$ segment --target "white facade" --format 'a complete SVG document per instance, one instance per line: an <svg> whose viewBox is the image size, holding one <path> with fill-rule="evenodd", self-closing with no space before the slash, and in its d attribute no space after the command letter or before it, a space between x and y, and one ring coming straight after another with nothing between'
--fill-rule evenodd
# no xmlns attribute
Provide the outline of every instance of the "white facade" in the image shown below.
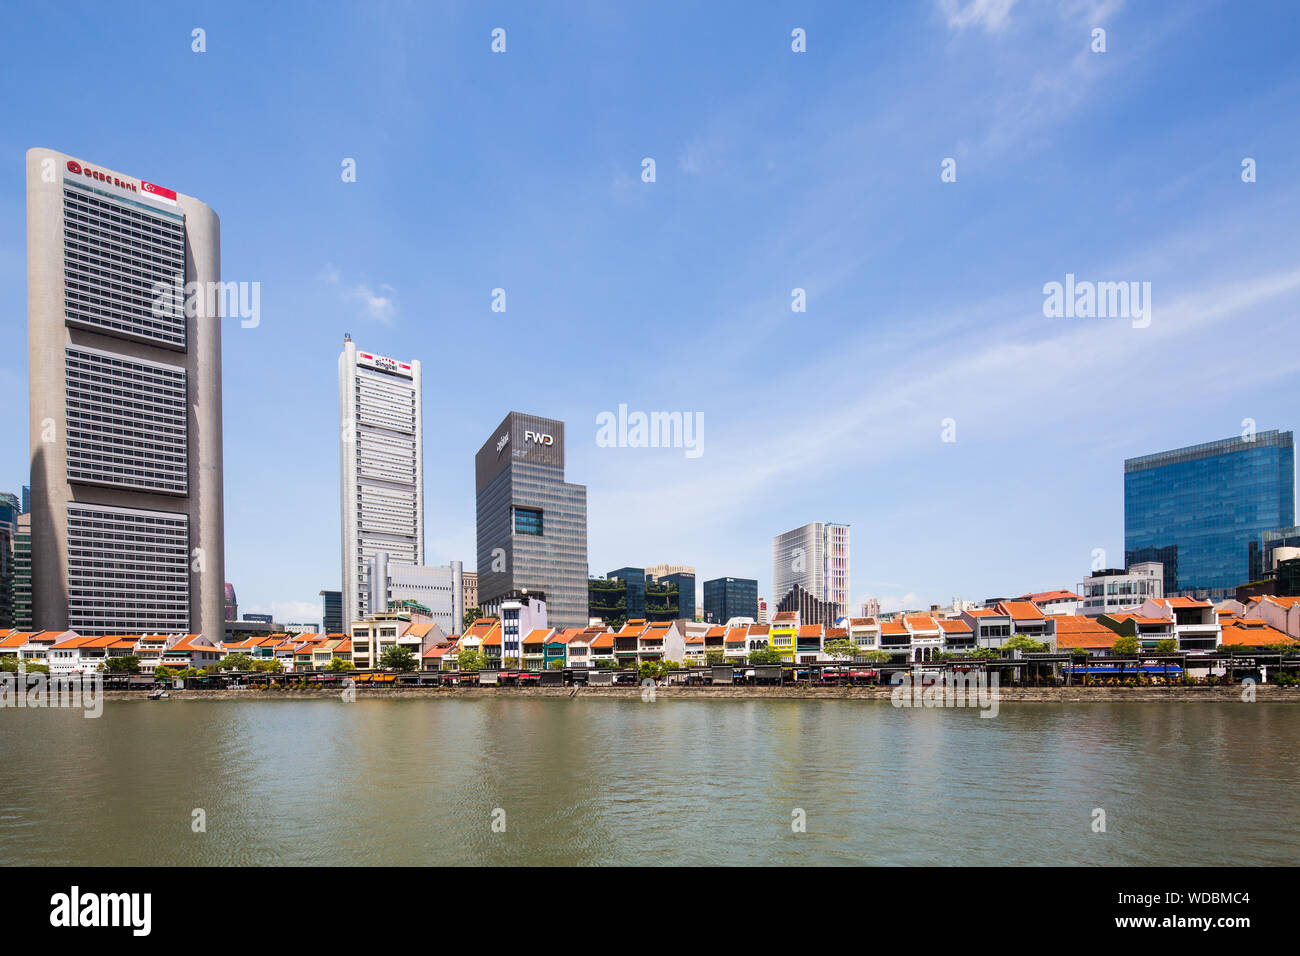
<svg viewBox="0 0 1300 956"><path fill-rule="evenodd" d="M338 362L339 380L343 609L345 632L353 622L371 613L367 561L384 553L390 562L407 565L424 565L421 367L418 359L406 363L358 349L348 336Z"/></svg>
<svg viewBox="0 0 1300 956"><path fill-rule="evenodd" d="M1080 602L1075 613L1093 617L1105 614L1137 609L1147 601L1163 597L1163 565L1158 562L1147 562L1133 565L1127 571L1109 570L1098 571L1088 576L1079 586Z"/></svg>
<svg viewBox="0 0 1300 956"><path fill-rule="evenodd" d="M819 522L813 522L773 538L773 600L777 606L797 583L818 600L834 603L838 609L834 617L848 616L850 580L850 541L848 525Z"/></svg>
<svg viewBox="0 0 1300 956"><path fill-rule="evenodd" d="M457 560L447 566L408 565L388 562L386 554L381 553L368 560L367 579L370 606L387 608L394 602L413 601L430 609L432 619L445 634L459 633L462 629L465 611L462 564Z"/></svg>

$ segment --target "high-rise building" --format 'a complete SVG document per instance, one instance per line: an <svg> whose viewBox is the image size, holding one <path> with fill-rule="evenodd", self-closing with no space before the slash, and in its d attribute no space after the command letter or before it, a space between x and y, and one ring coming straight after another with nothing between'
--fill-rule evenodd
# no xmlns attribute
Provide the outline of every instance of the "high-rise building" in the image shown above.
<svg viewBox="0 0 1300 956"><path fill-rule="evenodd" d="M237 598L235 590L231 583L226 582L224 586L224 612L223 616L225 621L235 621L239 619Z"/></svg>
<svg viewBox="0 0 1300 956"><path fill-rule="evenodd" d="M550 627L586 627L588 618L587 512L586 486L565 482L564 429L563 422L510 411L477 453L475 463L477 514L477 567L480 607L488 607L510 593L536 590L544 593Z"/></svg>
<svg viewBox="0 0 1300 956"><path fill-rule="evenodd" d="M348 335L337 365L339 373L343 628L350 632L351 622L387 608L370 609L367 562L382 552L391 561L408 565L424 565L421 367L419 360L404 362L358 349Z"/></svg>
<svg viewBox="0 0 1300 956"><path fill-rule="evenodd" d="M433 620L445 634L460 633L465 613L462 563L454 560L447 566L408 565L387 561L387 554L381 553L368 560L369 607L388 611L394 603L413 601L428 609Z"/></svg>
<svg viewBox="0 0 1300 956"><path fill-rule="evenodd" d="M217 215L200 200L51 150L33 149L27 152L29 390L32 506L31 536L34 627L93 635L147 632L223 633L224 547L220 314L234 285L220 283L220 227Z"/></svg>
<svg viewBox="0 0 1300 956"><path fill-rule="evenodd" d="M657 582L661 584L672 584L677 586L678 592L678 605L677 618L694 622L696 617L696 577L694 571L678 571L658 576Z"/></svg>
<svg viewBox="0 0 1300 956"><path fill-rule="evenodd" d="M1295 526L1295 464L1292 432L1268 431L1180 448L1124 461L1125 514L1125 567L1153 561L1163 564L1164 596L1191 596L1216 600L1235 597L1235 588L1251 579L1251 550L1265 532Z"/></svg>
<svg viewBox="0 0 1300 956"><path fill-rule="evenodd" d="M686 573L695 574L695 569L693 566L681 564L667 564L661 563L644 569L646 575L651 579L656 581L662 578L673 574Z"/></svg>
<svg viewBox="0 0 1300 956"><path fill-rule="evenodd" d="M478 577L477 572L466 571L462 573L463 593L463 605L466 610L479 607L478 592ZM455 630L447 633L460 633L464 622L457 622Z"/></svg>
<svg viewBox="0 0 1300 956"><path fill-rule="evenodd" d="M760 596L757 600L758 612L756 622L759 624L768 624L768 602L766 598Z"/></svg>
<svg viewBox="0 0 1300 956"><path fill-rule="evenodd" d="M322 630L327 634L345 633L343 619L343 605L342 592L334 590L320 590L319 595L322 599Z"/></svg>
<svg viewBox="0 0 1300 956"><path fill-rule="evenodd" d="M881 616L881 608L879 598L870 597L861 604L861 617L877 619Z"/></svg>
<svg viewBox="0 0 1300 956"><path fill-rule="evenodd" d="M838 616L847 616L850 584L849 525L813 522L773 538L773 568L774 598L779 607L794 586L798 585L816 600L838 606Z"/></svg>
<svg viewBox="0 0 1300 956"><path fill-rule="evenodd" d="M759 608L758 587L757 580L732 577L723 577L703 582L704 600L704 617L707 622L722 624L735 617L746 617L758 623Z"/></svg>
<svg viewBox="0 0 1300 956"><path fill-rule="evenodd" d="M625 567L607 573L606 578L620 580L626 583L626 608L623 619L637 619L645 617L646 607L646 586L648 575L644 568ZM591 611L592 616L604 616Z"/></svg>
<svg viewBox="0 0 1300 956"><path fill-rule="evenodd" d="M31 513L20 514L17 520L13 549L13 628L20 631L28 631L33 630L32 598L31 521Z"/></svg>

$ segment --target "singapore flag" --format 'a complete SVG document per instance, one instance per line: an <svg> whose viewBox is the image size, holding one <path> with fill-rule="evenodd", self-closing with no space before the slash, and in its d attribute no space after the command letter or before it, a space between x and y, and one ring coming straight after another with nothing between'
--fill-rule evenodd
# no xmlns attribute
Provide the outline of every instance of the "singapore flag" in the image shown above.
<svg viewBox="0 0 1300 956"><path fill-rule="evenodd" d="M178 205L177 200L177 193L172 190L141 180L141 190L154 198L174 206Z"/></svg>

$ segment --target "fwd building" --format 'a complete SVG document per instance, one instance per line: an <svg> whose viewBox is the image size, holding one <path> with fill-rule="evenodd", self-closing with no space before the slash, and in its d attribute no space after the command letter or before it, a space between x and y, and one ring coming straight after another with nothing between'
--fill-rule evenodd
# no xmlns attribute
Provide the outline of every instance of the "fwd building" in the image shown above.
<svg viewBox="0 0 1300 956"><path fill-rule="evenodd" d="M475 467L477 510L477 571L480 606L492 605L504 598L542 591L547 610L549 627L585 627L588 621L587 511L586 486L565 482L564 423L511 411L476 454Z"/></svg>
<svg viewBox="0 0 1300 956"><path fill-rule="evenodd" d="M95 635L148 632L202 632L217 641L223 635L224 571L220 308L220 232L218 216L203 202L140 179L45 148L27 152L29 398L32 493L31 538L33 627Z"/></svg>
<svg viewBox="0 0 1300 956"><path fill-rule="evenodd" d="M359 349L348 335L338 362L339 378L342 562L342 630L349 633L352 623L372 613L387 611L387 607L371 607L370 569L377 558L403 565L424 565L421 366L419 361L404 362Z"/></svg>

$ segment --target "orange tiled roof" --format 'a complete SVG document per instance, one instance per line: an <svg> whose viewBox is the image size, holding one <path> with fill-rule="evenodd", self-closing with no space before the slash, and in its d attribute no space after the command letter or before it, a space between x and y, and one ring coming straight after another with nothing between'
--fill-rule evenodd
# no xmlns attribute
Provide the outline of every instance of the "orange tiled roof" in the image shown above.
<svg viewBox="0 0 1300 956"><path fill-rule="evenodd" d="M1222 644L1230 646L1255 646L1285 644L1294 645L1299 642L1260 619L1243 618L1226 623L1222 627Z"/></svg>
<svg viewBox="0 0 1300 956"><path fill-rule="evenodd" d="M821 637L823 633L823 626L819 625L802 625L798 628L797 637L803 638L806 637Z"/></svg>
<svg viewBox="0 0 1300 956"><path fill-rule="evenodd" d="M769 634L769 625L756 623L749 625L748 632L750 636L765 636Z"/></svg>
<svg viewBox="0 0 1300 956"><path fill-rule="evenodd" d="M1045 617L1037 606L1028 601L1008 601L999 603L998 610L1002 611L1016 621L1027 620L1040 620Z"/></svg>
<svg viewBox="0 0 1300 956"><path fill-rule="evenodd" d="M1067 590L1052 590L1054 591L1037 592L1030 594L1023 595L1016 600L1021 601L1026 601L1036 603L1041 601L1064 600L1081 600L1079 595Z"/></svg>
<svg viewBox="0 0 1300 956"><path fill-rule="evenodd" d="M901 622L895 621L887 621L881 623L881 631L882 635L899 635L908 634L907 630Z"/></svg>
<svg viewBox="0 0 1300 956"><path fill-rule="evenodd" d="M1119 634L1091 618L1082 616L1062 616L1055 618L1058 649L1091 648L1112 648Z"/></svg>
<svg viewBox="0 0 1300 956"><path fill-rule="evenodd" d="M725 639L725 643L742 643L746 640L747 632L747 628L743 626L734 627L729 630Z"/></svg>
<svg viewBox="0 0 1300 956"><path fill-rule="evenodd" d="M971 626L961 619L937 619L936 624L946 633L973 633Z"/></svg>

